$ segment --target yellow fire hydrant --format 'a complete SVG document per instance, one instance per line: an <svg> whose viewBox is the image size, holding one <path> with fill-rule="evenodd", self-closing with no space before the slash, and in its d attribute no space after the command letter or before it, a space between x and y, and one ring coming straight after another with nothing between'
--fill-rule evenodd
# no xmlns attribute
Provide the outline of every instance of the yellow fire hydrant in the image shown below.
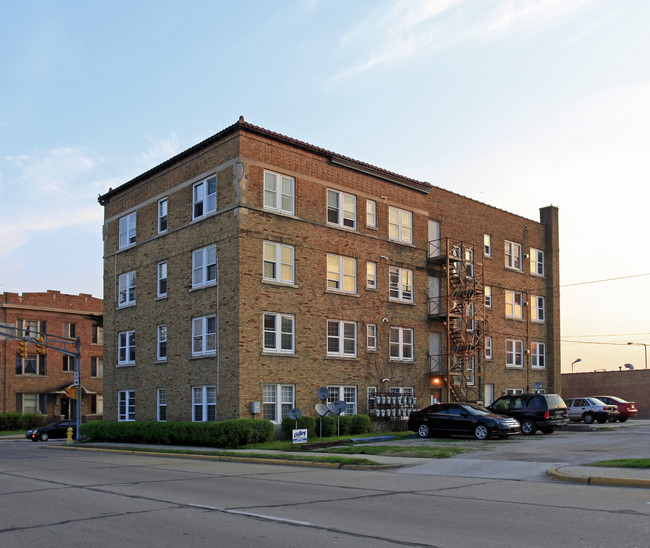
<svg viewBox="0 0 650 548"><path fill-rule="evenodd" d="M72 427L68 427L67 432L67 441L68 443L72 442L73 436L73 429Z"/></svg>

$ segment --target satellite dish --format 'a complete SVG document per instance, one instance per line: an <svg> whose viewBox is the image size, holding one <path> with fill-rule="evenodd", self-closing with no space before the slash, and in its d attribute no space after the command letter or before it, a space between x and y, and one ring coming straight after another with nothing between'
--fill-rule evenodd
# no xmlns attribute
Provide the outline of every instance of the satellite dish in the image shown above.
<svg viewBox="0 0 650 548"><path fill-rule="evenodd" d="M293 420L298 420L301 416L301 410L298 408L292 408L288 413L289 418Z"/></svg>
<svg viewBox="0 0 650 548"><path fill-rule="evenodd" d="M330 410L327 406L321 403L315 405L315 409L318 415L320 416L324 416L328 414Z"/></svg>
<svg viewBox="0 0 650 548"><path fill-rule="evenodd" d="M331 402L328 407L331 412L336 415L339 415L346 410L347 406L347 403L343 401L334 401L336 402Z"/></svg>
<svg viewBox="0 0 650 548"><path fill-rule="evenodd" d="M537 390L541 389L543 386L542 382L538 382L540 381L534 383L534 388Z"/></svg>
<svg viewBox="0 0 650 548"><path fill-rule="evenodd" d="M317 392L319 399L323 400L327 400L329 397L329 392L328 388L324 387L320 387Z"/></svg>

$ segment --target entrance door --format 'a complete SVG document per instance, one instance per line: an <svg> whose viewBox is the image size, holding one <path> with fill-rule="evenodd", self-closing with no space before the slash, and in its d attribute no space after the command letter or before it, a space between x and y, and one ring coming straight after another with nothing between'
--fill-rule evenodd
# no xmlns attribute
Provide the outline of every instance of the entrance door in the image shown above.
<svg viewBox="0 0 650 548"><path fill-rule="evenodd" d="M494 400L494 384L490 383L484 385L484 405L486 406L492 404Z"/></svg>
<svg viewBox="0 0 650 548"><path fill-rule="evenodd" d="M428 256L432 257L440 255L440 223L441 222L429 219L428 224Z"/></svg>

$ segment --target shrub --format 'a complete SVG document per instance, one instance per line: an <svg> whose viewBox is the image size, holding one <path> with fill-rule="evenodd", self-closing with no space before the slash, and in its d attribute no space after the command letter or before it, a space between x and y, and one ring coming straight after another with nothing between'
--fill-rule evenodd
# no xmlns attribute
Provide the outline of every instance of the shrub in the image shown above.
<svg viewBox="0 0 650 548"><path fill-rule="evenodd" d="M0 431L4 431L25 430L44 425L47 421L47 417L43 415L33 413L23 414L19 412L11 412L7 413L0 413Z"/></svg>
<svg viewBox="0 0 650 548"><path fill-rule="evenodd" d="M312 438L316 436L317 421L314 418L306 416L301 416L297 421L297 429L308 429L308 438ZM292 436L292 430L296 428L296 420L285 417L281 423L281 430L290 440Z"/></svg>

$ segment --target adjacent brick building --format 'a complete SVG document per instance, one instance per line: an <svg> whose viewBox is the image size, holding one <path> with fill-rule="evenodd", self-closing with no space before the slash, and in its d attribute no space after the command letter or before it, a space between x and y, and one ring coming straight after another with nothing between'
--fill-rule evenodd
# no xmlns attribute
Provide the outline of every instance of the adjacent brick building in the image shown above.
<svg viewBox="0 0 650 548"><path fill-rule="evenodd" d="M3 333L10 332L21 337L30 337L26 358L20 355L18 338L0 336L0 412L40 413L54 420L76 418L76 391L73 387L75 372L75 359L52 348L40 347L36 343L36 338L41 336L46 344L76 354L76 337L80 339L80 353L82 397L82 418L87 419L101 419L103 411L103 329L102 324L103 300L86 294L70 295L50 290L46 292L22 293L0 293L0 323L4 324Z"/></svg>
<svg viewBox="0 0 650 548"><path fill-rule="evenodd" d="M410 407L427 405L434 400L490 401L505 391L560 390L558 223L556 207L543 208L538 223L438 188L249 124L241 118L237 123L98 198L105 209L104 237L105 413L106 420L213 420L259 416L278 422L295 406L313 417L320 387L329 388L329 401L345 400L348 413L368 413L379 418L406 416Z"/></svg>

